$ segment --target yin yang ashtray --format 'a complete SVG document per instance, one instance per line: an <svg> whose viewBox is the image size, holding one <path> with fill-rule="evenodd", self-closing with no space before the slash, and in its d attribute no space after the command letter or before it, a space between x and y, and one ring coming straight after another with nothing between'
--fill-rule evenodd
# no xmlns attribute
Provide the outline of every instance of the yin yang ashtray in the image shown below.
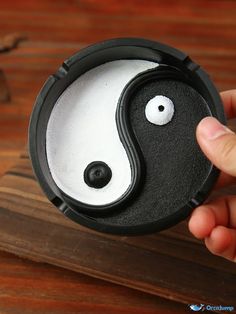
<svg viewBox="0 0 236 314"><path fill-rule="evenodd" d="M206 73L186 55L178 50L154 41L134 38L122 38L109 40L87 47L65 61L56 73L50 76L37 97L31 118L29 133L29 149L35 175L48 198L65 215L76 222L99 231L117 234L135 235L159 231L174 225L187 217L193 209L206 199L218 176L219 172L202 153L197 143L195 133L197 124L206 116L213 116L225 124L224 111L219 94Z"/></svg>

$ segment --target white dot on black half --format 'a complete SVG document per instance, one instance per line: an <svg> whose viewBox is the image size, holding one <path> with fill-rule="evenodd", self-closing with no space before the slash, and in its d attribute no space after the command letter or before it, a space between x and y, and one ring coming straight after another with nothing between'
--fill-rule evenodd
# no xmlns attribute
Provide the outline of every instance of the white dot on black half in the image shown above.
<svg viewBox="0 0 236 314"><path fill-rule="evenodd" d="M165 96L161 95L158 95L149 100L145 108L145 114L148 121L154 124L159 125L164 125L171 121L174 114L174 105L172 101L172 100Z"/></svg>

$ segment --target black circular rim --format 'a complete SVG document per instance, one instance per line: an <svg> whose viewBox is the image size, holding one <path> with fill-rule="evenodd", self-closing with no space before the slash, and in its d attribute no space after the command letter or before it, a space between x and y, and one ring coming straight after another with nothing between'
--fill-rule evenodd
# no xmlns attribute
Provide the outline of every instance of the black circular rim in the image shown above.
<svg viewBox="0 0 236 314"><path fill-rule="evenodd" d="M47 119L42 120L42 116L49 118L52 109L55 103L55 98L58 98L69 85L79 76L90 68L106 62L119 59L136 58L148 60L163 64L167 64L183 72L185 76L191 78L193 84L196 89L200 90L203 97L208 99L208 101L211 105L212 116L216 117L221 123L226 124L226 120L222 103L218 92L209 78L202 68L191 60L186 54L176 49L154 41L137 38L121 38L109 40L87 47L65 61L56 73L49 77L39 94L36 100L30 121L29 130L29 152L34 172L43 190L51 202L55 205L67 216L76 222L99 231L115 234L119 234L136 235L149 233L162 230L174 225L187 217L193 209L203 202L207 197L215 183L220 171L213 166L201 188L195 196L185 206L178 210L172 215L151 223L128 226L120 226L103 224L93 219L97 216L105 215L112 209L120 210L120 205L119 201L114 204L106 206L92 206L78 202L61 191L56 185L51 176L47 162L46 155L44 132L47 126ZM140 184L137 184L134 195L140 189ZM133 201L131 197L126 201ZM124 199L121 205L124 206ZM135 172L138 176L139 171ZM92 217L87 216L90 213Z"/></svg>

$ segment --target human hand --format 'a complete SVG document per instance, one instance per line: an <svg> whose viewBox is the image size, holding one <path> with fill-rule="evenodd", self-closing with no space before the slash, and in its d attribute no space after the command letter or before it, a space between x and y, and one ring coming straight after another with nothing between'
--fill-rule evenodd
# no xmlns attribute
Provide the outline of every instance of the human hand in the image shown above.
<svg viewBox="0 0 236 314"><path fill-rule="evenodd" d="M193 212L189 221L189 231L197 238L204 239L206 247L214 254L221 256L232 261L236 262L236 196L229 195L218 198L196 208ZM215 187L222 187L236 182L236 134L221 124L213 117L205 117L198 125L196 132L197 140L203 152L214 165L222 171ZM232 90L221 93L226 114L228 119L232 118L236 118L236 90Z"/></svg>

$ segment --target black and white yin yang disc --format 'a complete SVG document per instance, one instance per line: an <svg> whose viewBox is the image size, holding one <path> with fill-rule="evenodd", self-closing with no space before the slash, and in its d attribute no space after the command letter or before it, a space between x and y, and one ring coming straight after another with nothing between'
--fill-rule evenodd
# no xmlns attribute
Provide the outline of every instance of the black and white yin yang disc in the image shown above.
<svg viewBox="0 0 236 314"><path fill-rule="evenodd" d="M58 72L49 78L38 96L31 118L29 133L30 154L34 170L41 186L50 201L54 204L67 216L77 222L100 231L121 234L142 234L164 229L187 217L195 207L204 201L212 188L218 176L218 171L205 157L198 146L195 135L196 127L200 120L206 116L213 116L225 123L224 112L218 93L204 71L182 52L158 43L141 39L118 39L111 40L88 47L64 62Z"/></svg>

